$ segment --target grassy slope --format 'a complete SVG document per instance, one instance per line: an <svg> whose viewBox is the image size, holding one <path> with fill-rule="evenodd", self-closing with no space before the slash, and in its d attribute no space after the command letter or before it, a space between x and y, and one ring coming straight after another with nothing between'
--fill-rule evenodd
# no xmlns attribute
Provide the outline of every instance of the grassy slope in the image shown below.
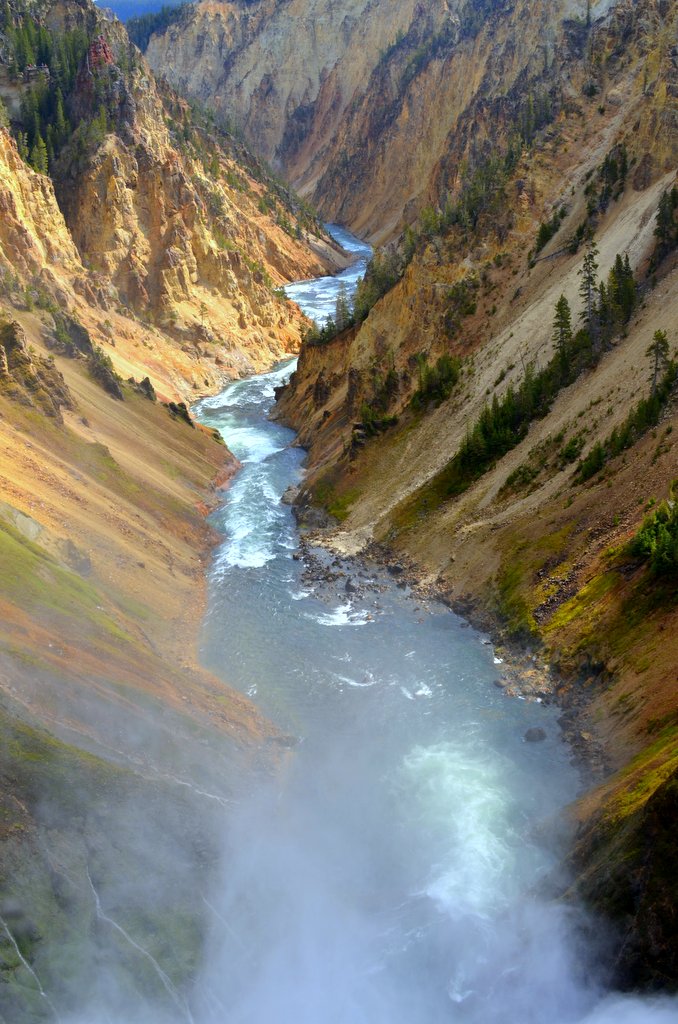
<svg viewBox="0 0 678 1024"><path fill-rule="evenodd" d="M216 859L216 839L199 807L165 785L143 781L137 776L58 741L41 730L18 721L2 707L0 711L0 844L2 871L0 878L0 1010L5 1020L52 1020L53 1016L47 1000L39 994L38 981L61 1014L93 1004L115 974L138 1010L148 997L167 1004L167 994L145 957L139 956L113 927L97 919L96 904L87 874L97 888L105 912L159 960L178 990L189 985L206 934L192 877L205 877ZM5 926L34 972L34 976L21 960Z"/></svg>

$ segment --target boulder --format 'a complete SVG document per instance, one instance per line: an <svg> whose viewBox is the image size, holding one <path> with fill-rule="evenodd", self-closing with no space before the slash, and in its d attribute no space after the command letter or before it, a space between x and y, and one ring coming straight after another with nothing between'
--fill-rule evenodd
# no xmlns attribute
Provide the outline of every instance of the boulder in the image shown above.
<svg viewBox="0 0 678 1024"><path fill-rule="evenodd" d="M524 733L524 740L531 743L540 742L546 739L546 733L544 729L540 727L531 727Z"/></svg>

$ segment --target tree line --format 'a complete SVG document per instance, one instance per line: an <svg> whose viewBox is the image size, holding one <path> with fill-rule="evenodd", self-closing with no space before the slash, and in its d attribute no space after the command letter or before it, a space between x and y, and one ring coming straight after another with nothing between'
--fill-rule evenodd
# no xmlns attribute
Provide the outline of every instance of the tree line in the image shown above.
<svg viewBox="0 0 678 1024"><path fill-rule="evenodd" d="M596 443L577 467L575 478L579 483L585 482L602 471L607 462L631 447L649 430L657 425L664 409L672 394L678 377L678 363L669 357L669 342L665 331L657 329L646 353L651 359L650 394L641 398L629 412L620 426L615 428L607 438Z"/></svg>

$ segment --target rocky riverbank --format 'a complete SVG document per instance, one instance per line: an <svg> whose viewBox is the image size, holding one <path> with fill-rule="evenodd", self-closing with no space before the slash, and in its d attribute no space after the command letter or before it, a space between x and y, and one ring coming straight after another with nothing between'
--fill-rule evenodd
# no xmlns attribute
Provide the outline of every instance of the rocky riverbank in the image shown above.
<svg viewBox="0 0 678 1024"><path fill-rule="evenodd" d="M431 605L442 604L465 620L464 624L486 635L482 642L492 646L497 672L494 684L507 698L555 704L561 708L560 724L564 740L568 745L582 777L582 786L589 788L602 780L610 769L603 745L588 729L587 709L591 698L573 678L564 675L545 656L539 644L528 646L515 640L493 610L479 601L455 599L441 579L432 579L412 560L397 554L383 545L373 542L359 555L344 556L334 547L331 517L319 509L310 510L310 518L316 527L308 530L309 510L295 507L302 530L300 546L292 557L303 562L304 568L302 580L322 600L329 602L344 599L350 602L359 601L370 609L368 618L382 610L379 597L393 587L403 590L414 605L415 613L425 614ZM528 730L524 738L528 742L540 742L539 730Z"/></svg>

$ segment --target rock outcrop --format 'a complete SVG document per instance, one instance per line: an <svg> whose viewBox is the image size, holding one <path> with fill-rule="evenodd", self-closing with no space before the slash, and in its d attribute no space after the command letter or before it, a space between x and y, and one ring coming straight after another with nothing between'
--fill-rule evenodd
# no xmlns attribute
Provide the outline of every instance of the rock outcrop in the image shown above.
<svg viewBox="0 0 678 1024"><path fill-rule="evenodd" d="M53 357L41 357L32 352L27 344L25 331L17 321L0 326L0 393L32 408L36 408L48 416L62 421L61 409L74 409L73 400L62 374L56 367Z"/></svg>

